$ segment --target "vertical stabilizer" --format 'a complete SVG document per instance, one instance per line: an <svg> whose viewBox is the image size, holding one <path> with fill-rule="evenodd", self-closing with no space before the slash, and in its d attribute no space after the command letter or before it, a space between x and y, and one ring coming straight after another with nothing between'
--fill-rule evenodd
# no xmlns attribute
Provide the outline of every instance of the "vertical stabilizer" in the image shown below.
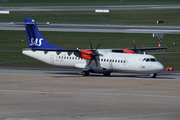
<svg viewBox="0 0 180 120"><path fill-rule="evenodd" d="M43 50L53 49L51 50L55 49L53 50L58 49L63 49L63 48L55 46L51 44L43 37L39 31L37 26L34 20L29 18L25 18L24 20L26 32L28 41L29 48L31 49L35 49L39 50L37 49Z"/></svg>

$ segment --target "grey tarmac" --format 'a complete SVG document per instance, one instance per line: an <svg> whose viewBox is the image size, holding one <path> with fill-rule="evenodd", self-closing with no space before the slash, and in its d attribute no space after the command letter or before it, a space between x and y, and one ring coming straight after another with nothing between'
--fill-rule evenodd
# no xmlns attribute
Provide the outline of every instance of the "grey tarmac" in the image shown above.
<svg viewBox="0 0 180 120"><path fill-rule="evenodd" d="M112 25L94 24L72 24L50 23L50 25L38 25L38 28L41 31L57 31L74 32L94 32L117 33L156 33L173 34L180 34L180 26L161 26L155 25L151 26L135 25ZM18 25L19 24L23 24L21 23L16 23L17 25L8 23L9 22L0 22L0 30L21 30L25 31L25 29L24 25ZM38 20L37 23L38 24ZM41 22L40 24L42 24Z"/></svg>
<svg viewBox="0 0 180 120"><path fill-rule="evenodd" d="M109 11L114 10L154 10L171 9L180 9L180 4L168 4L166 5L118 5L112 6L114 5L110 6L36 6L30 7L32 6L28 7L0 7L1 10L4 10L14 12L21 12L28 11L26 12L32 11L30 12L35 11L95 11L96 9L107 10L111 10Z"/></svg>
<svg viewBox="0 0 180 120"><path fill-rule="evenodd" d="M159 74L156 79L149 78L149 75L120 73L113 73L111 77L105 77L100 74L92 74L88 77L84 77L78 73L81 70L73 69L51 68L37 68L15 67L0 67L0 120L50 120L48 119L57 120L61 119L66 120L82 119L87 120L136 120L134 119L143 120L179 120L180 116L180 71L167 72L165 71Z"/></svg>
<svg viewBox="0 0 180 120"><path fill-rule="evenodd" d="M180 26L155 26L127 25L107 25L87 24L60 24L52 23L49 25L43 26L39 26L39 29L42 31L57 31L76 32L100 32L127 33L155 33L174 34L180 34ZM107 6L46 6L26 7L0 7L1 10L12 11L10 12L38 11L94 11L97 9L119 10L145 10L174 9L180 9L180 4L168 4L166 5L127 5ZM0 30L25 30L24 26L20 25L10 25L7 23L0 22ZM15 21L10 21L13 22L17 22ZM46 22L50 22L52 21L48 21Z"/></svg>

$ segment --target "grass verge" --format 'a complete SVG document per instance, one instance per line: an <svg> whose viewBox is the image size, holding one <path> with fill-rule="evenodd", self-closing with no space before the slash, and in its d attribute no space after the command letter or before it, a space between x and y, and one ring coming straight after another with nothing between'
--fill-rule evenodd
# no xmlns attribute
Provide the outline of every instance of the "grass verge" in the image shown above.
<svg viewBox="0 0 180 120"><path fill-rule="evenodd" d="M0 18L0 22L23 22L24 17L25 18L31 18L35 20L37 22L48 22L46 21L53 23L75 23L94 24L120 24L147 25L156 25L157 20L164 20L164 24L162 25L180 25L180 15L179 17L180 10L137 10L135 11L110 11L110 13L96 13L92 11L72 12L12 12L8 15L4 14L2 14Z"/></svg>

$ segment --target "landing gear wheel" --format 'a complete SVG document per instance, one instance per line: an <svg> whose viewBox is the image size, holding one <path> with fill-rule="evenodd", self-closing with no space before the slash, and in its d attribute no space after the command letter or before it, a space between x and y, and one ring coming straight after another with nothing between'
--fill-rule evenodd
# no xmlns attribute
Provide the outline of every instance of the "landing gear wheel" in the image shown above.
<svg viewBox="0 0 180 120"><path fill-rule="evenodd" d="M89 75L89 71L82 71L82 75L84 76L88 76Z"/></svg>
<svg viewBox="0 0 180 120"><path fill-rule="evenodd" d="M109 72L105 73L103 73L105 77L106 76L110 76L111 73Z"/></svg>
<svg viewBox="0 0 180 120"><path fill-rule="evenodd" d="M158 73L154 73L150 75L152 78L156 78L157 74Z"/></svg>

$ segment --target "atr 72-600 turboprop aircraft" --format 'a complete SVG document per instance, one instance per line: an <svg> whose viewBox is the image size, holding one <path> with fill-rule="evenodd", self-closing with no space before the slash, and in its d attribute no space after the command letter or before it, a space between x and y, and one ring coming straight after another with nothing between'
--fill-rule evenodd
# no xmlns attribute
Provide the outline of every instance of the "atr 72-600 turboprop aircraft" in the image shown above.
<svg viewBox="0 0 180 120"><path fill-rule="evenodd" d="M34 58L49 64L67 68L78 68L83 70L81 72L83 76L88 76L90 72L91 73L101 73L105 75L106 76L110 76L110 73L115 72L121 72L140 73L151 74L151 77L156 77L158 73L163 71L164 69L163 65L153 56L152 55L140 54L135 54L139 51L149 50L160 49L158 48L142 48L136 49L135 44L134 42L134 49L98 49L100 45L98 45L96 49L93 49L91 43L90 45L90 49L76 49L70 50L72 49L66 49L52 45L41 35L34 20L29 18L25 18L24 20L27 36L29 48L27 49L23 49L22 53L26 55ZM160 48L163 49L168 49L166 48Z"/></svg>

